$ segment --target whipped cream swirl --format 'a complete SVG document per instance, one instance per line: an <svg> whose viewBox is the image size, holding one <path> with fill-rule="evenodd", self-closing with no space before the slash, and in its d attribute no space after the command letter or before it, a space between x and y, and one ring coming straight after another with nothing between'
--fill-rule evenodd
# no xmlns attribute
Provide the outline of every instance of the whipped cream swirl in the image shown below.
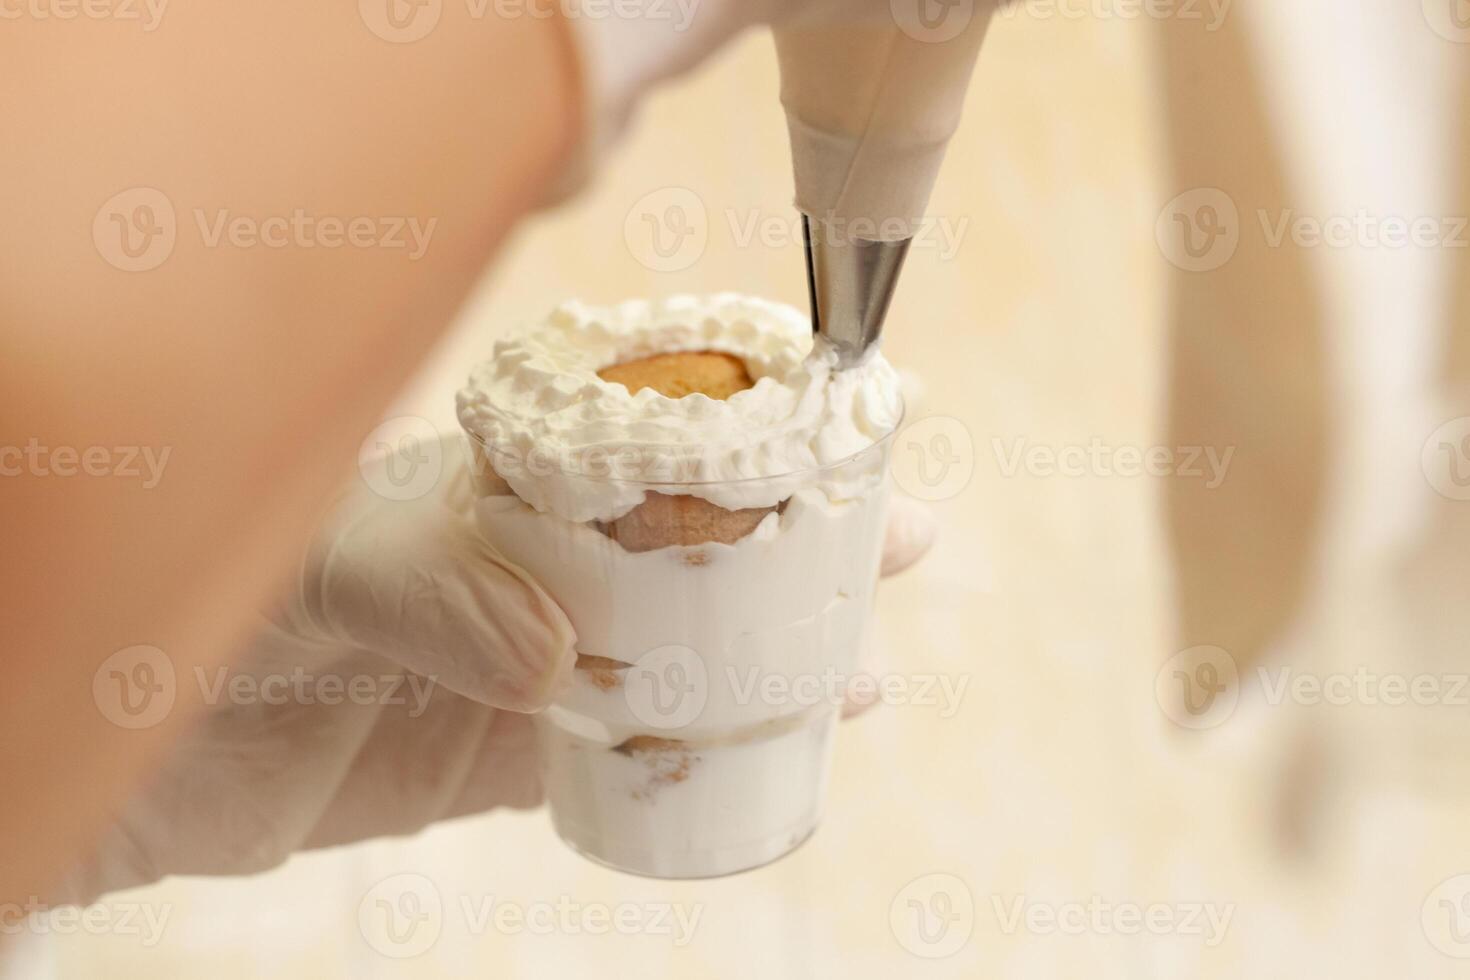
<svg viewBox="0 0 1470 980"><path fill-rule="evenodd" d="M848 370L838 370L835 353L814 342L808 318L786 305L728 292L705 297L677 296L659 301L629 301L608 308L564 302L543 321L495 343L491 358L476 367L458 397L458 416L467 433L484 444L492 467L528 505L575 521L616 519L641 502L650 484L663 493L692 493L729 509L773 506L805 486L820 486L833 502L860 496L882 477L882 453L873 453L871 464L824 469L864 451L890 434L901 420L902 402L897 374L879 352ZM696 393L675 400L646 387L634 395L624 385L598 378L597 370L661 353L705 350L729 353L742 359L755 384L721 401Z"/></svg>

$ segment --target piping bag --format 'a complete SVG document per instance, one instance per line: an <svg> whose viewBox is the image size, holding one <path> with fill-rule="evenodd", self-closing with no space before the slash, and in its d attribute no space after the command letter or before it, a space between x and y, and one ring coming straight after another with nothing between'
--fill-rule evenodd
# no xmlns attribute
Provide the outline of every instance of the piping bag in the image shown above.
<svg viewBox="0 0 1470 980"><path fill-rule="evenodd" d="M902 23L887 11L840 27L790 24L774 32L791 143L797 206L803 217L804 240L813 329L837 350L840 368L859 364L876 344L910 244L922 218L948 142L958 124L966 90L992 11L986 0L947 7L949 17L967 17L959 32L938 37L927 22ZM928 0L916 0L915 11L923 10ZM895 15L902 0L892 0Z"/></svg>

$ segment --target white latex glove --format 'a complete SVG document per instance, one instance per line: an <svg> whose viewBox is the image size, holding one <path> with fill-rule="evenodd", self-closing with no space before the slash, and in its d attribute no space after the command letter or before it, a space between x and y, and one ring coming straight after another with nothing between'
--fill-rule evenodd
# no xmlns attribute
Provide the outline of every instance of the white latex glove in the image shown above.
<svg viewBox="0 0 1470 980"><path fill-rule="evenodd" d="M432 491L418 499L398 503L373 494L373 470L354 484L311 543L284 611L264 618L259 634L224 677L228 678L329 677L370 685L369 697L329 704L322 698L234 699L223 693L158 774L135 797L56 898L84 903L107 891L144 884L169 874L243 874L272 868L297 850L416 831L436 821L504 806L523 808L538 805L542 794L528 713L544 707L568 678L575 659L571 624L547 594L483 540L473 522L469 470L459 435L440 440L444 469ZM923 507L896 494L882 568L889 575L916 561L933 541L934 523ZM222 677L207 671L208 685Z"/></svg>
<svg viewBox="0 0 1470 980"><path fill-rule="evenodd" d="M656 0L568 0L566 18L578 56L583 101L583 139L555 195L560 199L585 182L595 162L624 130L640 97L653 87L692 68L747 28L766 25L775 29L783 79L782 97L791 125L799 208L815 217L914 218L921 215L948 138L954 129L974 58L997 0Z"/></svg>

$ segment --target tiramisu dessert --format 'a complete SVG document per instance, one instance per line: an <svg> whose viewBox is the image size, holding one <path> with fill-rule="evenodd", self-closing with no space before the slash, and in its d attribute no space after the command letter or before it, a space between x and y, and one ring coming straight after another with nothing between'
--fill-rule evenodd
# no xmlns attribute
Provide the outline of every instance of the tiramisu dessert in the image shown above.
<svg viewBox="0 0 1470 980"><path fill-rule="evenodd" d="M560 835L581 852L623 870L664 877L701 877L738 871L774 860L807 838L819 820L843 680L854 670L869 617L883 536L888 447L903 410L896 375L879 353L857 367L837 371L835 354L814 343L808 319L792 308L735 294L596 307L568 302L541 323L499 342L458 396L459 417L474 453L478 525L500 552L529 571L557 600L576 627L578 660L573 683L539 719L542 760L552 818Z"/></svg>

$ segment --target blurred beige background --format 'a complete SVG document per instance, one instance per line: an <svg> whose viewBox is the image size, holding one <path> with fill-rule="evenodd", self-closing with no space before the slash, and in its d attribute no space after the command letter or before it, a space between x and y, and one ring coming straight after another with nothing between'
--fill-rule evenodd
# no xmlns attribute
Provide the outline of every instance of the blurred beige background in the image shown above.
<svg viewBox="0 0 1470 980"><path fill-rule="evenodd" d="M1257 669L1450 677L1466 666L1463 614L1468 503L1421 456L1437 426L1469 413L1465 382L1461 261L1453 247L1392 251L1270 243L1257 212L1463 215L1461 105L1467 51L1427 0L1375 21L1311 0L1285 11L1239 2L1219 20L1116 16L1127 4L1028 5L995 26L931 207L942 234L914 249L886 333L885 351L914 380L910 421L942 417L899 454L931 451L934 431L953 436L969 481L936 505L944 532L930 559L881 590L881 630L888 671L966 683L959 704L880 707L844 729L825 826L797 853L767 869L713 882L661 883L605 872L568 852L540 813L462 819L419 836L300 856L278 871L249 880L177 880L119 897L170 915L156 946L123 935L52 937L21 950L17 977L410 977L469 976L927 977L1454 976L1470 951L1470 832L1460 787L1470 707L1271 704ZM524 228L396 410L453 426L453 390L498 333L571 295L596 302L685 291L744 290L806 305L771 42L753 36L648 105L630 139L586 196ZM691 937L519 931L475 923L488 899L517 906L668 907L699 916ZM1223 479L1086 472L1076 477L1010 461L1017 450L1097 446L1232 451ZM385 877L424 875L443 901L437 941L414 959L383 956L359 927L359 910ZM1232 254L1192 256L1167 234L1177 224L1205 236L1204 191L1222 191L1237 212ZM1206 662L1238 676L1215 716L1184 714L1169 692ZM704 245L661 256L648 235L674 205ZM1152 931L1118 910L1154 908L1169 922ZM1290 46L1292 29L1319 38L1334 54ZM1342 102L1311 107L1312 74ZM1047 925L1085 906L1085 925ZM1334 173L1314 153L1346 158Z"/></svg>

